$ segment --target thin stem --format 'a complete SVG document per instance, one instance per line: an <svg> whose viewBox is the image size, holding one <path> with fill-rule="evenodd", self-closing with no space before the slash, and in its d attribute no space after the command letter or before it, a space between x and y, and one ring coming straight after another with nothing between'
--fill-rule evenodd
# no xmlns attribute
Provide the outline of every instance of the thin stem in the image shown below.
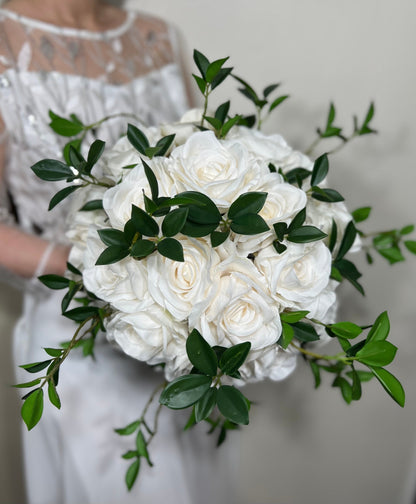
<svg viewBox="0 0 416 504"><path fill-rule="evenodd" d="M343 362L347 362L351 359L349 358L342 358L345 357L345 353L341 353L331 356L318 354L314 352L312 352L301 347L292 342L290 344L297 350L303 354L311 357L315 359L326 360L328 361L333 360L338 360Z"/></svg>
<svg viewBox="0 0 416 504"><path fill-rule="evenodd" d="M206 89L204 95L205 100L204 101L204 107L201 119L200 126L203 127L205 115L206 115L208 107L208 98L211 91L210 86L211 85L207 84Z"/></svg>
<svg viewBox="0 0 416 504"><path fill-rule="evenodd" d="M319 143L321 142L322 138L321 136L318 136L312 143L305 151L306 156L310 156Z"/></svg>

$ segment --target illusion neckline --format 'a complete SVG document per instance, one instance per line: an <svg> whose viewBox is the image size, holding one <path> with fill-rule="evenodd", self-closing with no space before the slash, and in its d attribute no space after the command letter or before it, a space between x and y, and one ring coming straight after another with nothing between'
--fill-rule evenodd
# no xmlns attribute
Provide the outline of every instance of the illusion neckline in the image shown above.
<svg viewBox="0 0 416 504"><path fill-rule="evenodd" d="M106 39L121 36L130 28L136 16L135 11L124 11L126 14L124 21L117 27L101 31L94 31L69 27L58 26L50 23L26 16L20 14L7 8L0 8L0 13L11 19L36 29L39 29L53 33L62 35L79 37L84 38L98 40Z"/></svg>

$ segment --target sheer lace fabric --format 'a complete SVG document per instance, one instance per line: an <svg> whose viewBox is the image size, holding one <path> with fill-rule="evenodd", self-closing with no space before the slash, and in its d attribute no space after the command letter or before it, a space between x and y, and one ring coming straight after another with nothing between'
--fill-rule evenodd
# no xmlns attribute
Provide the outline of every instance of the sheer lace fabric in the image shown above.
<svg viewBox="0 0 416 504"><path fill-rule="evenodd" d="M108 115L121 112L133 114L147 125L176 119L186 107L185 92L176 55L175 35L171 28L159 19L128 12L124 21L118 28L102 32L95 32L59 27L20 16L6 9L0 9L0 111L4 124L3 129L0 120L0 141L6 149L3 178L15 211L16 216L10 215L10 204L3 200L0 220L8 222L13 218L24 231L37 234L49 240L60 242L64 241L63 225L66 209L63 203L52 212L47 211L48 201L60 187L58 183L46 183L36 178L29 168L42 158L60 158L63 145L69 140L55 135L49 127L48 110L67 117L74 112L85 124L91 124ZM125 131L126 118L109 120L97 131L97 136L111 144Z"/></svg>

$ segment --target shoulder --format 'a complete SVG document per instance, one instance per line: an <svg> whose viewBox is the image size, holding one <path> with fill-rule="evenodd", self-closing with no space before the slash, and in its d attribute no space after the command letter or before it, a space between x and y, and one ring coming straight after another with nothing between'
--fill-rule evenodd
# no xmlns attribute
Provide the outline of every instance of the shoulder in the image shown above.
<svg viewBox="0 0 416 504"><path fill-rule="evenodd" d="M151 54L153 53L162 64L170 62L175 60L175 56L176 32L172 25L163 19L143 12L133 12L134 19L131 30L130 30L139 43L139 47Z"/></svg>

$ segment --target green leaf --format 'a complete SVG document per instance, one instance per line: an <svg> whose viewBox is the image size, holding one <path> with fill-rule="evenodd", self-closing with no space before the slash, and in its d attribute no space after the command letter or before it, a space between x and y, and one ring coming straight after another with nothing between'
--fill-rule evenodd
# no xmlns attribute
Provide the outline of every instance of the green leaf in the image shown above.
<svg viewBox="0 0 416 504"><path fill-rule="evenodd" d="M385 249L377 248L378 253L386 259L387 259L390 264L395 264L395 263L404 261L405 259L401 252L400 248L396 245L393 246Z"/></svg>
<svg viewBox="0 0 416 504"><path fill-rule="evenodd" d="M344 233L340 246L336 259L342 259L352 246L355 240L357 233L355 226L353 221L350 221L347 226Z"/></svg>
<svg viewBox="0 0 416 504"><path fill-rule="evenodd" d="M47 275L43 275L37 278L45 285L45 286L51 289L58 290L68 288L70 283L70 280L64 277L57 275L53 274L49 274Z"/></svg>
<svg viewBox="0 0 416 504"><path fill-rule="evenodd" d="M309 177L311 175L311 171L308 170L304 168L295 168L293 169L288 171L285 175L286 178L288 183L292 184L292 185L297 183L300 188L302 185L302 181Z"/></svg>
<svg viewBox="0 0 416 504"><path fill-rule="evenodd" d="M358 400L361 398L362 392L361 383L360 378L357 372L353 369L352 370L352 400Z"/></svg>
<svg viewBox="0 0 416 504"><path fill-rule="evenodd" d="M244 215L249 214L257 214L263 207L267 198L267 192L246 192L238 197L231 205L228 211L228 218L232 220Z"/></svg>
<svg viewBox="0 0 416 504"><path fill-rule="evenodd" d="M98 307L90 306L83 306L81 307L75 308L65 312L62 314L66 317L77 322L82 322L88 318L98 315Z"/></svg>
<svg viewBox="0 0 416 504"><path fill-rule="evenodd" d="M50 181L57 181L75 178L74 174L70 167L60 161L51 159L44 159L34 164L31 168L36 175L43 180Z"/></svg>
<svg viewBox="0 0 416 504"><path fill-rule="evenodd" d="M61 136L70 137L75 136L82 132L84 128L82 124L66 119L57 115L50 111L49 110L49 114L51 121L49 124L50 128L56 133Z"/></svg>
<svg viewBox="0 0 416 504"><path fill-rule="evenodd" d="M125 436L130 435L135 432L138 428L140 426L141 422L140 420L136 420L125 427L124 428L120 428L114 429L115 432L120 435Z"/></svg>
<svg viewBox="0 0 416 504"><path fill-rule="evenodd" d="M128 460L139 457L137 451L130 450L126 452L122 455L122 457L123 459Z"/></svg>
<svg viewBox="0 0 416 504"><path fill-rule="evenodd" d="M291 312L284 312L280 313L280 318L282 322L291 323L295 323L306 317L307 314L309 314L309 311L293 311Z"/></svg>
<svg viewBox="0 0 416 504"><path fill-rule="evenodd" d="M337 336L342 338L353 339L362 333L362 328L359 326L351 322L340 322L338 323L332 324L329 326L331 331Z"/></svg>
<svg viewBox="0 0 416 504"><path fill-rule="evenodd" d="M66 311L71 301L75 295L81 288L81 284L71 281L70 282L69 289L68 291L63 298L61 304L61 308L62 312Z"/></svg>
<svg viewBox="0 0 416 504"><path fill-rule="evenodd" d="M192 408L192 411L190 416L185 426L184 427L184 431L188 430L194 426L195 424L196 426L195 412L195 408Z"/></svg>
<svg viewBox="0 0 416 504"><path fill-rule="evenodd" d="M416 254L416 241L415 241L408 240L404 242L405 247L411 252L411 253Z"/></svg>
<svg viewBox="0 0 416 504"><path fill-rule="evenodd" d="M213 90L225 80L231 73L233 69L232 67L229 67L225 68L221 68L213 79L211 83L211 90Z"/></svg>
<svg viewBox="0 0 416 504"><path fill-rule="evenodd" d="M155 155L158 156L164 156L169 149L173 142L176 135L175 134L171 134L164 137L159 140L156 144L156 146L157 150Z"/></svg>
<svg viewBox="0 0 416 504"><path fill-rule="evenodd" d="M229 229L228 231L223 231L221 232L217 231L213 231L210 236L211 240L211 243L212 247L216 247L222 244L228 237L230 233Z"/></svg>
<svg viewBox="0 0 416 504"><path fill-rule="evenodd" d="M181 207L172 211L166 215L162 223L162 232L164 236L169 237L175 236L177 234L181 231L187 219L189 211L188 207Z"/></svg>
<svg viewBox="0 0 416 504"><path fill-rule="evenodd" d="M43 411L43 389L39 388L33 391L25 400L22 406L21 411L21 415L28 429L31 430L38 423L41 418Z"/></svg>
<svg viewBox="0 0 416 504"><path fill-rule="evenodd" d="M274 100L271 104L269 108L269 113L271 112L282 103L287 99L289 98L289 95L282 95Z"/></svg>
<svg viewBox="0 0 416 504"><path fill-rule="evenodd" d="M99 160L103 153L105 148L105 142L97 139L90 146L87 158L87 162L89 167L91 167L96 164L98 160Z"/></svg>
<svg viewBox="0 0 416 504"><path fill-rule="evenodd" d="M372 367L371 370L374 375L379 381L388 394L402 407L404 407L405 401L405 393L401 384L398 379L385 369L376 367Z"/></svg>
<svg viewBox="0 0 416 504"><path fill-rule="evenodd" d="M227 101L219 106L216 111L215 114L215 118L219 120L221 124L223 124L227 117L230 107L230 101Z"/></svg>
<svg viewBox="0 0 416 504"><path fill-rule="evenodd" d="M129 249L121 246L113 245L106 248L100 255L97 260L95 264L98 265L106 265L116 263L124 258L129 255Z"/></svg>
<svg viewBox="0 0 416 504"><path fill-rule="evenodd" d="M217 404L219 410L223 416L232 422L242 425L247 425L249 422L249 410L246 398L244 396L239 390L232 386L223 385L219 387L217 394Z"/></svg>
<svg viewBox="0 0 416 504"><path fill-rule="evenodd" d="M284 237L287 233L288 231L288 227L286 223L284 222L279 222L272 225L275 231L277 238L279 241L283 241Z"/></svg>
<svg viewBox="0 0 416 504"><path fill-rule="evenodd" d="M146 257L152 253L156 248L156 244L150 240L138 239L133 245L131 249L130 254L132 257L138 258L142 258Z"/></svg>
<svg viewBox="0 0 416 504"><path fill-rule="evenodd" d="M195 403L195 420L197 423L204 420L209 417L213 410L216 404L217 400L217 390L214 386L206 391L204 395Z"/></svg>
<svg viewBox="0 0 416 504"><path fill-rule="evenodd" d="M204 225L200 224L197 224L187 221L183 227L181 231L184 235L192 237L203 237L209 235L214 232L218 225L216 224L208 224Z"/></svg>
<svg viewBox="0 0 416 504"><path fill-rule="evenodd" d="M177 240L173 238L165 238L158 243L157 248L158 252L162 255L174 261L184 262L183 248L181 243Z"/></svg>
<svg viewBox="0 0 416 504"><path fill-rule="evenodd" d="M318 228L314 226L307 225L293 230L288 234L287 239L288 241L296 243L306 243L321 240L328 235L322 231Z"/></svg>
<svg viewBox="0 0 416 504"><path fill-rule="evenodd" d="M327 154L324 154L319 157L315 161L312 173L311 180L311 186L318 186L320 182L322 182L326 177L328 173L329 167L328 157Z"/></svg>
<svg viewBox="0 0 416 504"><path fill-rule="evenodd" d="M313 191L311 196L315 199L325 202L332 203L337 202L344 201L343 196L337 191L333 189L321 188L313 185L312 189Z"/></svg>
<svg viewBox="0 0 416 504"><path fill-rule="evenodd" d="M82 141L82 139L76 139L69 141L64 147L63 151L63 155L65 162L69 165L71 165L70 157L69 156L69 152L71 147L77 151L80 152Z"/></svg>
<svg viewBox="0 0 416 504"><path fill-rule="evenodd" d="M107 228L105 229L99 229L98 232L101 240L105 245L110 246L114 245L125 248L129 246L126 240L123 232L119 230L111 228Z"/></svg>
<svg viewBox="0 0 416 504"><path fill-rule="evenodd" d="M221 357L219 362L219 366L223 373L229 375L233 375L240 367L243 364L247 357L251 347L251 342L245 342L233 346L225 350Z"/></svg>
<svg viewBox="0 0 416 504"><path fill-rule="evenodd" d="M203 374L214 377L217 373L217 358L215 352L207 342L197 330L195 328L188 337L186 343L186 349L189 360Z"/></svg>
<svg viewBox="0 0 416 504"><path fill-rule="evenodd" d="M319 367L314 361L310 360L309 363L314 377L315 385L315 389L316 389L320 386L321 382L320 369Z"/></svg>
<svg viewBox="0 0 416 504"><path fill-rule="evenodd" d="M367 382L371 380L374 376L375 375L371 372L359 370L355 370L353 371L358 375L360 382ZM351 371L350 371L346 373L347 376L351 378L353 377L353 372Z"/></svg>
<svg viewBox="0 0 416 504"><path fill-rule="evenodd" d="M168 384L161 394L159 401L162 404L172 409L183 409L192 405L200 399L211 386L212 378L206 375L194 374L179 377Z"/></svg>
<svg viewBox="0 0 416 504"><path fill-rule="evenodd" d="M48 385L48 396L51 403L52 404L58 409L62 408L61 407L61 402L58 393L57 393L55 385L52 380L49 380Z"/></svg>
<svg viewBox="0 0 416 504"><path fill-rule="evenodd" d="M125 479L128 490L130 491L134 484L137 478L139 472L140 466L140 458L137 458L129 467L126 473Z"/></svg>
<svg viewBox="0 0 416 504"><path fill-rule="evenodd" d="M281 254L287 250L287 246L281 243L277 240L274 240L272 244L278 254Z"/></svg>
<svg viewBox="0 0 416 504"><path fill-rule="evenodd" d="M68 196L76 190L80 188L82 186L78 186L76 185L74 186L69 186L62 189L51 198L49 205L48 210L51 210L58 204Z"/></svg>
<svg viewBox="0 0 416 504"><path fill-rule="evenodd" d="M331 253L332 253L335 247L337 241L337 237L338 233L337 225L334 219L332 219L332 224L330 238L328 247Z"/></svg>
<svg viewBox="0 0 416 504"><path fill-rule="evenodd" d="M30 373L36 373L46 368L52 361L52 359L51 359L43 361L18 366Z"/></svg>
<svg viewBox="0 0 416 504"><path fill-rule="evenodd" d="M232 231L239 234L248 235L253 235L265 232L269 230L269 227L262 217L257 214L253 213L250 213L242 215L238 215L232 222L230 226Z"/></svg>
<svg viewBox="0 0 416 504"><path fill-rule="evenodd" d="M206 116L205 114L204 118L213 128L216 132L220 131L222 124L220 120L214 117Z"/></svg>
<svg viewBox="0 0 416 504"><path fill-rule="evenodd" d="M69 262L67 262L66 265L67 265L67 269L73 273L73 274L77 275L82 276L82 274L80 270L76 268Z"/></svg>
<svg viewBox="0 0 416 504"><path fill-rule="evenodd" d="M204 79L199 76L192 74L192 75L196 82L202 94L205 94L207 84L206 83Z"/></svg>
<svg viewBox="0 0 416 504"><path fill-rule="evenodd" d="M225 57L227 58L223 58L213 61L215 62L210 63L206 70L205 78L208 83L211 83L218 73L224 64L229 58L230 57Z"/></svg>
<svg viewBox="0 0 416 504"><path fill-rule="evenodd" d="M358 361L369 366L373 366L380 367L390 364L393 360L397 351L397 347L387 341L376 341L374 342L366 342L365 346L360 350L359 350L355 356Z"/></svg>
<svg viewBox="0 0 416 504"><path fill-rule="evenodd" d="M143 434L141 430L138 431L136 438L136 446L138 454L146 459L149 465L149 466L153 466L153 464L150 459L147 447L147 444Z"/></svg>
<svg viewBox="0 0 416 504"><path fill-rule="evenodd" d="M380 341L384 341L388 336L390 329L390 322L388 316L387 311L385 311L379 315L375 321L367 336L366 340L368 343L373 342Z"/></svg>
<svg viewBox="0 0 416 504"><path fill-rule="evenodd" d="M145 150L150 147L148 140L144 133L138 128L132 124L128 124L127 137L132 146L139 152L145 156Z"/></svg>
<svg viewBox="0 0 416 504"><path fill-rule="evenodd" d="M202 53L195 49L193 53L193 58L196 65L201 73L201 74L205 81L206 76L206 72L209 66L209 61Z"/></svg>
<svg viewBox="0 0 416 504"><path fill-rule="evenodd" d="M220 137L224 139L233 126L237 124L240 120L241 116L237 115L234 116L234 117L225 122L221 129L221 133Z"/></svg>
<svg viewBox="0 0 416 504"><path fill-rule="evenodd" d="M79 211L89 211L102 210L103 208L103 200L101 199L97 199L95 200L91 200L89 201L81 207Z"/></svg>
<svg viewBox="0 0 416 504"><path fill-rule="evenodd" d="M187 203L189 210L188 220L197 224L214 224L218 225L221 219L221 215L215 203L207 196L202 193L195 191L186 191L178 194L174 199L179 198L184 198L188 200L193 200L194 204Z"/></svg>
<svg viewBox="0 0 416 504"><path fill-rule="evenodd" d="M159 233L159 227L155 219L150 216L142 209L133 204L132 205L131 220L137 231L143 235L151 237L157 236Z"/></svg>
<svg viewBox="0 0 416 504"><path fill-rule="evenodd" d="M263 97L266 98L276 89L280 86L280 83L276 83L268 86L263 90Z"/></svg>
<svg viewBox="0 0 416 504"><path fill-rule="evenodd" d="M278 343L283 349L287 349L290 344L292 341L295 335L293 327L289 324L285 322L282 322L282 333L278 341Z"/></svg>
<svg viewBox="0 0 416 504"><path fill-rule="evenodd" d="M352 212L352 216L355 222L357 223L365 221L369 216L371 212L371 207L360 207Z"/></svg>
<svg viewBox="0 0 416 504"><path fill-rule="evenodd" d="M349 357L354 357L366 344L366 340L361 340L361 341L355 344L346 350L343 350L346 352L346 356ZM341 343L343 340L341 339L337 340Z"/></svg>
<svg viewBox="0 0 416 504"><path fill-rule="evenodd" d="M75 168L78 171L82 173L87 172L86 168L87 164L84 158L80 152L71 145L69 149L68 155L70 163L69 164Z"/></svg>
<svg viewBox="0 0 416 504"><path fill-rule="evenodd" d="M408 225L404 227L398 232L402 235L406 235L412 233L414 231L415 227L414 225Z"/></svg>
<svg viewBox="0 0 416 504"><path fill-rule="evenodd" d="M346 279L364 296L364 289L357 281L362 275L360 273L352 262L345 259L342 259L335 261L334 266L339 273Z"/></svg>
<svg viewBox="0 0 416 504"><path fill-rule="evenodd" d="M35 386L41 383L41 378L38 378L31 381L17 384L12 386L15 388L27 388Z"/></svg>
<svg viewBox="0 0 416 504"><path fill-rule="evenodd" d="M294 337L298 340L304 342L316 341L320 339L320 338L313 326L308 323L302 322L297 322L291 325L294 330Z"/></svg>
<svg viewBox="0 0 416 504"><path fill-rule="evenodd" d="M289 233L299 228L304 224L306 217L306 207L296 214L296 215L291 222L287 230Z"/></svg>
<svg viewBox="0 0 416 504"><path fill-rule="evenodd" d="M353 390L352 392L352 387L348 381L344 378L343 378L339 376L337 377L336 377L332 385L334 387L339 387L343 398L347 404L350 404L352 400Z"/></svg>

